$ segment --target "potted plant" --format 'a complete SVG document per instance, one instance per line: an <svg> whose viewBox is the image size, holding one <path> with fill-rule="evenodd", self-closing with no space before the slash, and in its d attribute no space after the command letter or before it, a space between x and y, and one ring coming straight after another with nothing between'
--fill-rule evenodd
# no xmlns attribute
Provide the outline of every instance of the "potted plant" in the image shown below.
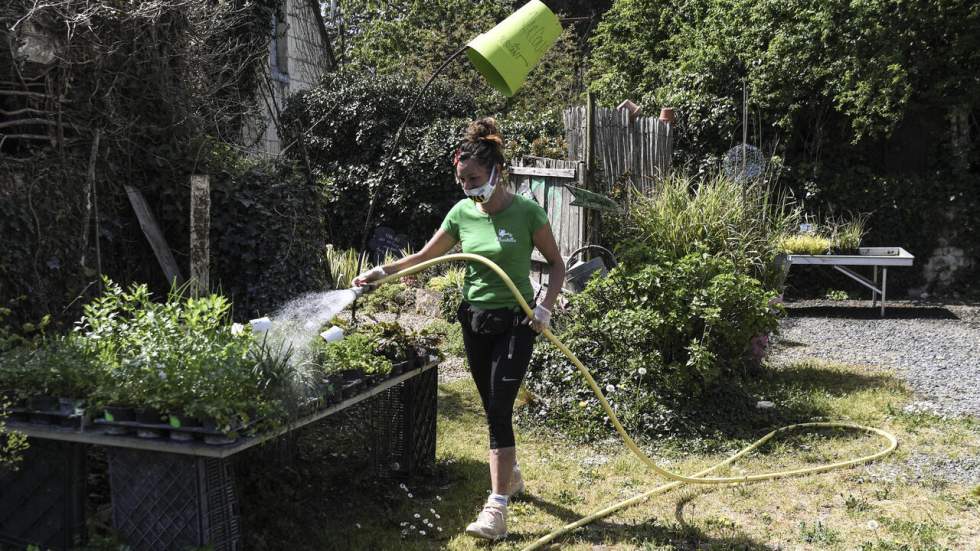
<svg viewBox="0 0 980 551"><path fill-rule="evenodd" d="M867 233L867 222L870 216L866 214L858 214L849 220L838 225L836 229L835 240L835 244L838 254L853 255L858 254L862 240Z"/></svg>
<svg viewBox="0 0 980 551"><path fill-rule="evenodd" d="M255 419L276 422L289 378L288 359L270 354L255 343L251 332L234 331L229 319L230 303L219 295L185 299L175 289L163 303L153 302L145 285L135 285L125 290L106 280L106 292L87 306L78 330L92 349L100 374L94 395L97 403L104 407L104 422L139 421L142 436L157 437L165 430L198 426L211 427L214 437L233 438L246 426L257 426ZM135 411L140 411L144 417L135 417Z"/></svg>
<svg viewBox="0 0 980 551"><path fill-rule="evenodd" d="M233 442L245 430L258 430L278 422L288 409L295 413L298 409L289 349L273 346L264 340L257 342L250 331L235 331L228 317L230 303L218 294L205 297L188 299L175 309L177 322L181 328L180 337L167 344L165 360L161 364L161 382L152 403L164 411L168 411L171 427L177 429L200 426L211 433L205 436L206 443L221 444Z"/></svg>
<svg viewBox="0 0 980 551"><path fill-rule="evenodd" d="M45 338L44 330L50 320L50 316L44 316L39 324L24 324L17 330L6 321L12 313L11 309L4 307L0 309L0 397L14 409L52 412L58 409L57 397L48 395L46 387L48 382L45 373L37 368L39 364L37 356ZM18 420L25 420L28 414L19 412L17 416ZM35 420L46 422L46 418L40 417Z"/></svg>
<svg viewBox="0 0 980 551"><path fill-rule="evenodd" d="M27 399L33 392L37 385L31 379L32 373L27 364L27 358L31 352L23 348L15 348L0 354L0 400L4 400L12 410L9 415L15 420L26 420L26 413L17 410L26 410Z"/></svg>
<svg viewBox="0 0 980 551"><path fill-rule="evenodd" d="M324 373L336 373L341 379L341 387L344 398L348 398L357 393L363 385L366 376L374 377L391 372L391 360L375 354L375 342L368 335L361 333L353 333L341 340L330 343L326 343L321 347L318 362L323 367Z"/></svg>
<svg viewBox="0 0 980 551"><path fill-rule="evenodd" d="M364 325L357 328L356 333L367 336L374 344L374 354L390 360L391 368L373 374L374 378L382 378L386 376L397 375L409 368L409 364L412 358L413 339L398 322L379 322L372 324Z"/></svg>
<svg viewBox="0 0 980 551"><path fill-rule="evenodd" d="M30 411L32 422L51 423L80 415L84 403L94 389L92 364L84 349L73 335L63 336L46 336L33 342L30 346L7 351L0 362L0 384L4 389L4 395L13 403Z"/></svg>
<svg viewBox="0 0 980 551"><path fill-rule="evenodd" d="M46 410L56 412L63 417L75 416L80 413L94 389L94 366L92 359L83 345L74 334L46 339L41 347L35 351L27 365L29 369L37 375L42 395L52 397Z"/></svg>
<svg viewBox="0 0 980 551"><path fill-rule="evenodd" d="M788 254L803 255L821 255L826 254L831 250L832 242L830 238L814 234L795 234L786 236L782 239L779 245L780 249Z"/></svg>

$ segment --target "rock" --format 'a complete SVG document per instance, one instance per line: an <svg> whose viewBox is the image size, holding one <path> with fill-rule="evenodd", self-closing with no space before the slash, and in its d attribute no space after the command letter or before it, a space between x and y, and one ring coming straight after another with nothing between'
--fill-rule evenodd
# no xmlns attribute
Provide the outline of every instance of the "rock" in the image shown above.
<svg viewBox="0 0 980 551"><path fill-rule="evenodd" d="M422 288L415 290L415 310L417 314L436 318L440 317L440 313L442 297L442 293Z"/></svg>

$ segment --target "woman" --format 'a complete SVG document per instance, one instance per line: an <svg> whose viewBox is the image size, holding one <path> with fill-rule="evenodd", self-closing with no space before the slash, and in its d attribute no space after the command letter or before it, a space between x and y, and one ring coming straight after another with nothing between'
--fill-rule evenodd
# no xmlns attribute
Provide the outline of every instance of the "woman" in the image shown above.
<svg viewBox="0 0 980 551"><path fill-rule="evenodd" d="M466 269L462 303L457 315L461 325L469 367L480 395L487 419L490 439L489 467L492 493L477 519L465 529L470 535L493 540L506 537L507 507L511 496L523 491L524 484L517 466L512 420L513 405L527 369L536 335L549 325L552 308L561 288L560 284L550 285L545 297L533 309L533 318L526 318L506 284L490 269L479 263L469 263ZM564 281L564 265L545 212L537 203L512 192L506 184L498 185L504 168L503 139L493 118L485 118L469 124L454 160L456 177L466 196L452 208L435 234L420 251L389 264L377 267L355 278L354 284L359 286L447 253L460 241L463 252L484 256L497 264L509 275L529 305L534 298L530 280L530 256L535 246L550 265L550 281Z"/></svg>

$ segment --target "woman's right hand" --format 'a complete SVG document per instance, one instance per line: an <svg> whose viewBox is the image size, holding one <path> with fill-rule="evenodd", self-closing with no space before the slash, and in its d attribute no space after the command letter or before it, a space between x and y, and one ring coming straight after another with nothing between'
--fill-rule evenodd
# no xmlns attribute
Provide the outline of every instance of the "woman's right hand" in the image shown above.
<svg viewBox="0 0 980 551"><path fill-rule="evenodd" d="M387 275L382 266L377 266L355 277L352 283L354 286L359 287L367 285L374 281L380 280Z"/></svg>

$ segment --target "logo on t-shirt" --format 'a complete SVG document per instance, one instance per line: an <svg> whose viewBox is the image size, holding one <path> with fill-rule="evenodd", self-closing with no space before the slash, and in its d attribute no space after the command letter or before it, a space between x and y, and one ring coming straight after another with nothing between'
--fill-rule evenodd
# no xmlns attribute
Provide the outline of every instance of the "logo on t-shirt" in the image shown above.
<svg viewBox="0 0 980 551"><path fill-rule="evenodd" d="M516 243L516 239L504 228L499 229L497 234L498 242L505 243Z"/></svg>

